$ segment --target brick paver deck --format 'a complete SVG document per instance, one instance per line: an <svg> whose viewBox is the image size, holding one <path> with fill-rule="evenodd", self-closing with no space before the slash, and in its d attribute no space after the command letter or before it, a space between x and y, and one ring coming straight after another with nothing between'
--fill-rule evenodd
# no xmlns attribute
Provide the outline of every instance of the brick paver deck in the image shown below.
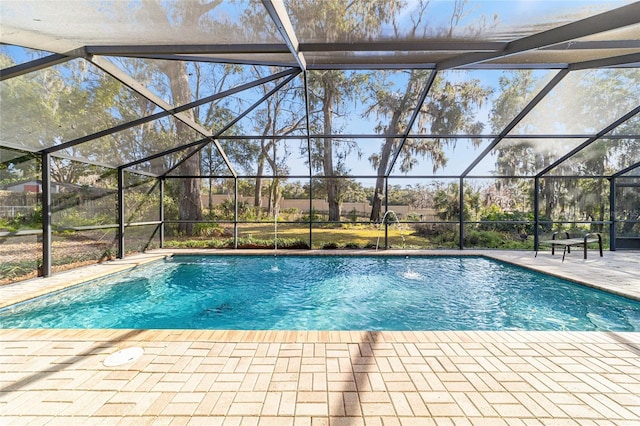
<svg viewBox="0 0 640 426"><path fill-rule="evenodd" d="M0 330L0 424L99 424L316 425L554 424L640 425L640 333L588 332L348 332L161 330ZM110 354L127 347L142 347L143 357L118 367L107 367L102 363ZM630 278L628 282L617 275L609 284L635 291L638 278L633 258L619 273ZM603 264L591 264L568 258L575 268L596 273ZM538 255L537 265L555 268L560 260ZM527 263L530 254L516 253L511 257L522 256ZM51 284L58 287L62 278L58 276ZM615 255L604 253L610 263Z"/></svg>

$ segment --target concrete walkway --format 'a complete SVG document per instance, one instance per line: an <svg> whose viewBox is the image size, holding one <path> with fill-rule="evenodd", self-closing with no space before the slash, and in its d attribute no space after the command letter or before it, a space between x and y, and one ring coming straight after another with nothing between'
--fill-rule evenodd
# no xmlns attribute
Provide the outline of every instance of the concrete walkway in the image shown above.
<svg viewBox="0 0 640 426"><path fill-rule="evenodd" d="M318 425L553 424L640 425L640 333L586 332L363 332L159 330L0 330L0 424L68 425L87 424ZM587 279L589 285L610 286L616 291L636 295L640 286L640 253L606 252L603 259L595 255L584 262L580 253L568 255L564 263L546 251L534 258L531 252L491 252L481 254L579 280ZM0 301L11 295L42 292L120 268L151 260L169 252L156 252L31 282L0 288ZM114 368L103 365L106 358L120 349L142 347L143 356Z"/></svg>

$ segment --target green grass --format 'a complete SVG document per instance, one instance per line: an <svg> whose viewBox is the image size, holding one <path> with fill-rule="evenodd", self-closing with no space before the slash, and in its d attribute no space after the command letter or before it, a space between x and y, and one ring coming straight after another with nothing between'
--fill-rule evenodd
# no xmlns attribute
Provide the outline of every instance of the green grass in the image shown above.
<svg viewBox="0 0 640 426"><path fill-rule="evenodd" d="M379 229L378 225L360 224L318 224L313 226L313 248L374 248L379 241L380 246L384 246L384 229ZM426 237L417 234L405 224L403 229L393 225L388 228L388 243L391 248L405 248L409 249L426 248L457 247L457 242L453 240L454 235ZM239 246L244 246L258 248L272 248L275 232L273 224L254 223L238 225ZM309 244L309 224L279 224L277 232L279 248L299 248L304 244ZM233 246L233 239L229 237L174 237L165 241L165 248L220 248Z"/></svg>
<svg viewBox="0 0 640 426"><path fill-rule="evenodd" d="M354 249L375 248L378 243L380 247L384 246L384 228L370 224L346 224L317 224L312 227L313 249L340 249L345 248ZM438 224L429 232L430 225L419 225L415 227L405 224L401 228L394 225L389 226L387 233L389 247L395 249L458 248L458 225ZM464 247L473 248L518 249L533 249L533 238L522 240L516 235L504 232L470 229L465 229ZM263 223L239 224L238 247L255 248L273 248L274 225ZM279 248L308 248L310 231L308 224L279 224L277 232ZM165 241L165 248L233 248L233 238L226 235L217 237L189 237L175 238Z"/></svg>

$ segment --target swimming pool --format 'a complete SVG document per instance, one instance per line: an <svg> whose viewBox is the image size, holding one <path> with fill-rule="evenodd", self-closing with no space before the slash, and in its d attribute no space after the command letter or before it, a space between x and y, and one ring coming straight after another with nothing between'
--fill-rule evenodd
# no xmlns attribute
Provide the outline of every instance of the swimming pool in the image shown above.
<svg viewBox="0 0 640 426"><path fill-rule="evenodd" d="M586 330L640 331L640 302L628 299L482 257L427 256L410 258L385 256L186 256L180 255L87 283L44 297L0 310L0 328L97 328L283 330Z"/></svg>

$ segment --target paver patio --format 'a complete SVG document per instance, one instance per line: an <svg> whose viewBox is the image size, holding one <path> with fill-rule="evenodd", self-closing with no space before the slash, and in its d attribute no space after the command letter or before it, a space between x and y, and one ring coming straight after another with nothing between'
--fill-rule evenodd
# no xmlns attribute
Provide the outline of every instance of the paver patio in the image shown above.
<svg viewBox="0 0 640 426"><path fill-rule="evenodd" d="M162 330L29 330L0 330L0 414L3 424L66 424L347 425L510 424L640 424L640 333L588 332L366 332ZM632 293L640 289L637 253L607 252L603 259L584 260L568 256L561 268L565 272L595 277L610 274L600 281ZM531 252L482 252L486 255L541 268L557 269L561 259L542 252L535 260ZM142 347L143 357L118 367L106 367L103 363L107 356L126 347ZM24 284L30 289L62 285L64 273L48 278ZM0 291L3 300L19 286L4 287ZM116 263L96 266L91 273L110 267L118 267ZM621 264L603 273L604 262ZM152 255L145 255L126 259L130 264Z"/></svg>

